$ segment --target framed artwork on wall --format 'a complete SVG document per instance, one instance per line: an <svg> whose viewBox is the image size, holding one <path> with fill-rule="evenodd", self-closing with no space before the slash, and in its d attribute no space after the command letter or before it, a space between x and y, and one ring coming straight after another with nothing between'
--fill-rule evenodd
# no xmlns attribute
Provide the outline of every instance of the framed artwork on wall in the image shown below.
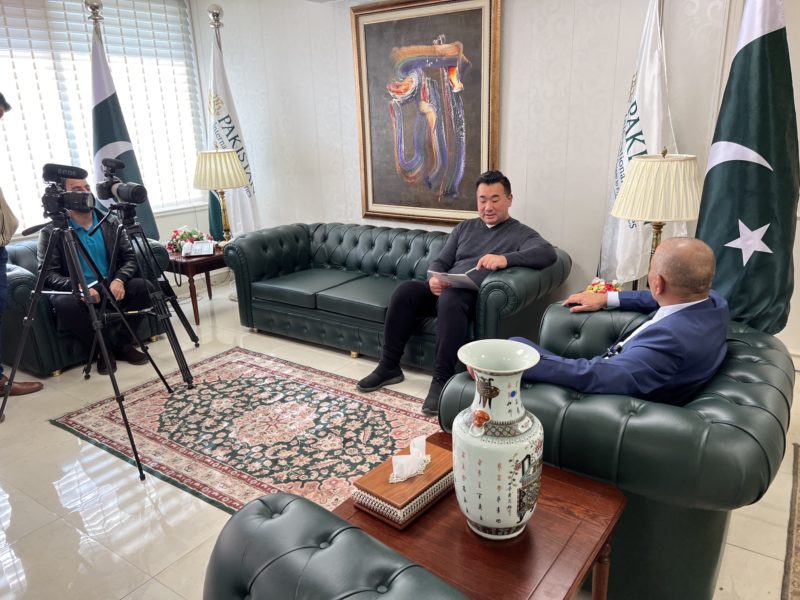
<svg viewBox="0 0 800 600"><path fill-rule="evenodd" d="M351 7L357 94L363 216L437 223L454 223L476 216L474 187L477 177L485 170L496 168L498 156L499 112L499 46L500 0L396 0Z"/></svg>

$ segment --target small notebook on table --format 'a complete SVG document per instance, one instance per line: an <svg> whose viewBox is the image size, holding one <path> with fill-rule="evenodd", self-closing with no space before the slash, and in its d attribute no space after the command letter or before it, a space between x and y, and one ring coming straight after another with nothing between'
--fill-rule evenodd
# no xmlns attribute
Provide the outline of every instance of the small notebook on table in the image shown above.
<svg viewBox="0 0 800 600"><path fill-rule="evenodd" d="M392 459L390 458L355 482L356 489L353 494L356 507L378 518L399 529L403 529L436 501L453 488L452 452L429 443L426 446L426 453L430 455L431 461L422 475L415 476L398 483L389 483L389 478L392 472ZM400 454L408 454L407 449Z"/></svg>

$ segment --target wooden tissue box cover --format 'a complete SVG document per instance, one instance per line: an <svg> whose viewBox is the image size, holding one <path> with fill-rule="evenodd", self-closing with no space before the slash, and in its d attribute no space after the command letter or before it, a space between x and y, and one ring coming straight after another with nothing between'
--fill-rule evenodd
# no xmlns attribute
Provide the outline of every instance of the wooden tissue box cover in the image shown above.
<svg viewBox="0 0 800 600"><path fill-rule="evenodd" d="M412 477L402 482L392 484L388 482L393 469L391 457L355 482L356 491L352 494L356 507L378 518L399 529L403 529L432 504L453 488L452 453L448 450L426 442L426 454L430 454L431 460L423 474ZM405 449L400 454L408 454L409 450Z"/></svg>

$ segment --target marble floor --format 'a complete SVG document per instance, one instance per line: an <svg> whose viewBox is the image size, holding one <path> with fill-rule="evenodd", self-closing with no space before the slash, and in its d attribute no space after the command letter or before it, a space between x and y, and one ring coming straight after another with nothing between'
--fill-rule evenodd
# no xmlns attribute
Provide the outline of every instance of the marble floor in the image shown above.
<svg viewBox="0 0 800 600"><path fill-rule="evenodd" d="M9 399L6 421L0 427L0 599L95 599L158 600L201 599L206 564L215 540L229 515L152 476L141 482L134 467L50 424L47 420L113 394L108 379L95 375L85 382L79 369L71 369L56 378L47 379L42 393ZM791 451L767 494L759 503L733 513L715 600L780 598L791 482ZM211 299L200 299L200 325L195 328L202 342L196 349L176 319L174 323L189 363L215 354L236 345L357 379L372 371L374 361L249 331L239 325L236 304L228 299L229 288L222 284ZM120 364L117 374L122 390L155 377L151 367ZM397 390L422 398L429 383L425 374L411 371ZM159 366L166 372L177 368L169 344L163 339L149 346ZM800 442L800 431L795 420L790 431L790 442ZM184 304L184 312L191 316L191 306Z"/></svg>

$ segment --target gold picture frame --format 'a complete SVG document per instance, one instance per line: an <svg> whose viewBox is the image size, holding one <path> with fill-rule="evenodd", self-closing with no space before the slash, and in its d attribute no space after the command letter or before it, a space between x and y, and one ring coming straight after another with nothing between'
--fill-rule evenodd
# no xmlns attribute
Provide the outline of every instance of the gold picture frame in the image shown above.
<svg viewBox="0 0 800 600"><path fill-rule="evenodd" d="M456 223L476 216L474 186L479 174L497 167L499 126L499 61L501 0L395 0L351 7L351 14L356 82L363 216L433 223Z"/></svg>

